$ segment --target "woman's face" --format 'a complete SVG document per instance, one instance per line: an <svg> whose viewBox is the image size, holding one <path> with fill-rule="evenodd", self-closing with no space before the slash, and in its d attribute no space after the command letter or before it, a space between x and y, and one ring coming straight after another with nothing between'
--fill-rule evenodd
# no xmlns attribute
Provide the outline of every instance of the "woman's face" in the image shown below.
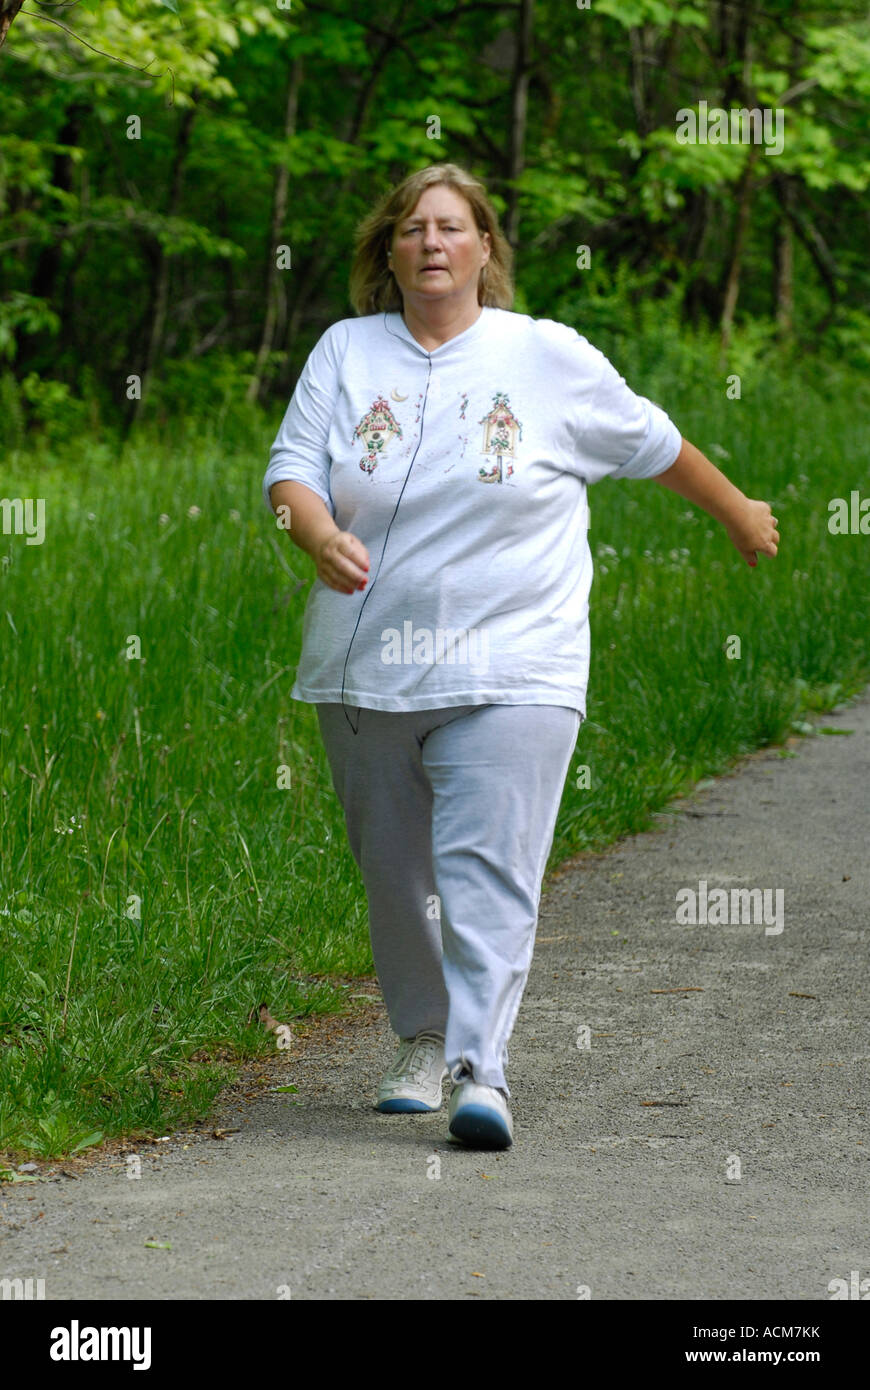
<svg viewBox="0 0 870 1390"><path fill-rule="evenodd" d="M424 312L427 304L452 298L458 306L477 302L477 286L481 268L489 260L490 238L487 232L480 236L469 202L453 189L444 185L435 185L425 190L412 212L397 223L394 229L389 263L406 304L410 298L417 312Z"/></svg>

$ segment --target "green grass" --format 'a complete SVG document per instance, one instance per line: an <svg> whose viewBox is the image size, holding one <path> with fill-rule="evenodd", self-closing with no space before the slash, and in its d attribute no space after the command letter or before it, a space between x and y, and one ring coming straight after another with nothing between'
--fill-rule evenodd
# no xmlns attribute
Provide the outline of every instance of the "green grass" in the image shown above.
<svg viewBox="0 0 870 1390"><path fill-rule="evenodd" d="M347 1007L354 977L372 973L363 888L346 842L313 707L289 700L312 564L273 527L259 497L275 419L262 417L256 435L203 439L190 428L141 435L120 463L106 442L73 443L44 457L20 450L6 459L2 495L45 497L48 533L42 547L0 537L0 1151L52 1158L116 1134L162 1134L203 1112L239 1059L274 1050L273 1040L247 1016L262 999L280 1021ZM782 741L810 710L831 708L870 679L868 537L829 535L827 502L857 487L870 494L868 457L856 449L856 421L866 417L868 392L844 377L833 391L759 373L738 403L699 380L645 383L631 382L665 406L683 431L748 493L771 501L783 535L779 556L750 570L710 518L653 482L602 483L590 492L592 548L598 568L592 596L592 664L588 712L566 787L549 865L648 825L651 812L752 748ZM734 634L742 641L741 659L728 660L723 645ZM131 636L141 641L141 659L127 659ZM278 787L279 765L290 769L290 788ZM590 768L589 789L576 785L582 764Z"/></svg>

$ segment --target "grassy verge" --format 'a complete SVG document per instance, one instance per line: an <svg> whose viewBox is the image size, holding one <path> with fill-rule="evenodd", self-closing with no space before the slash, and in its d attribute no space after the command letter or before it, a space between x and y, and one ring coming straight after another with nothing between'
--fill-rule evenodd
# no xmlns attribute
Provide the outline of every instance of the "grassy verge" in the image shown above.
<svg viewBox="0 0 870 1390"><path fill-rule="evenodd" d="M142 436L120 465L107 445L77 446L38 462L23 452L6 460L2 495L46 498L46 543L28 547L21 536L0 536L0 1145L8 1155L55 1157L121 1133L163 1133L202 1112L226 1078L231 1062L275 1046L247 1017L262 999L280 1020L346 1007L354 977L372 972L363 889L346 841L312 707L289 700L312 564L271 527L258 493L274 423L270 419L252 448L179 431L171 441ZM783 537L779 556L750 571L708 517L652 482L603 483L592 491L590 541L598 566L592 597L592 674L587 718L565 791L549 865L647 825L651 811L756 746L785 739L811 709L828 708L870 679L868 538L828 532L828 500L868 486L868 458L856 454L854 425L869 403L844 379L836 393L768 376L736 403L700 384L642 386L745 491L773 503Z"/></svg>

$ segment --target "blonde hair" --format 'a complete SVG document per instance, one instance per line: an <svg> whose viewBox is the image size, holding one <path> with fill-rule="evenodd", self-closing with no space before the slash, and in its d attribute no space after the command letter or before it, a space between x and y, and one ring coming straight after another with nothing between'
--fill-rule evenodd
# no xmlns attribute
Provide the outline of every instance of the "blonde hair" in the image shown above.
<svg viewBox="0 0 870 1390"><path fill-rule="evenodd" d="M469 203L480 235L488 232L490 239L489 261L481 268L477 291L478 303L510 310L514 297L512 276L513 250L498 226L497 215L481 182L457 164L441 163L413 172L384 194L376 206L356 228L354 253L349 280L349 300L357 315L403 310L403 296L388 265L387 255L396 225L411 213L426 189L440 185L451 188Z"/></svg>

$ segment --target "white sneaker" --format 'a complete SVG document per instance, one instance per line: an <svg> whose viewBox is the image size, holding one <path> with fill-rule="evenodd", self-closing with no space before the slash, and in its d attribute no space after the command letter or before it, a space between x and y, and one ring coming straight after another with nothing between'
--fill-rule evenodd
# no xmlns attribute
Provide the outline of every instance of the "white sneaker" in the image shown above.
<svg viewBox="0 0 870 1390"><path fill-rule="evenodd" d="M448 1073L444 1050L444 1035L435 1031L424 1030L412 1038L401 1039L399 1048L393 1063L382 1079L378 1091L377 1110L386 1113L430 1112L440 1110L442 1103L442 1081Z"/></svg>
<svg viewBox="0 0 870 1390"><path fill-rule="evenodd" d="M513 1124L506 1097L500 1089L477 1083L470 1078L455 1084L450 1095L448 1111L449 1118L448 1133L454 1140L479 1148L507 1148L513 1143Z"/></svg>

